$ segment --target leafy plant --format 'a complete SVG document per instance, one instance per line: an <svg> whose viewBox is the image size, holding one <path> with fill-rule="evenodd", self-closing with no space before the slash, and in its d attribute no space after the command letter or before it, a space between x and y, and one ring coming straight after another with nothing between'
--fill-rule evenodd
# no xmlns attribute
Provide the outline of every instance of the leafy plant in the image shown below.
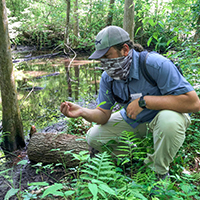
<svg viewBox="0 0 200 200"><path fill-rule="evenodd" d="M90 127L91 125L87 122L81 118L70 118L68 121L67 133L69 134L76 135L85 135L87 131Z"/></svg>
<svg viewBox="0 0 200 200"><path fill-rule="evenodd" d="M105 152L101 154L97 154L95 158L91 159L90 162L83 165L83 169L80 171L83 173L80 177L80 179L78 183L78 193L79 199L88 198L88 197L92 197L97 200L97 196L104 198L108 198L116 195L114 190L107 185L114 180L114 174L116 173L114 170L114 166L112 162L110 161L111 159L110 155L109 155Z"/></svg>

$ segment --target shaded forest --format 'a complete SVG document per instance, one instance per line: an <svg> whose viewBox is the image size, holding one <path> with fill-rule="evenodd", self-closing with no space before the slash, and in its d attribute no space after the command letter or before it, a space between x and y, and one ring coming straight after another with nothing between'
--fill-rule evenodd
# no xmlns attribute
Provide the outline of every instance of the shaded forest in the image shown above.
<svg viewBox="0 0 200 200"><path fill-rule="evenodd" d="M170 167L171 182L162 181L158 184L159 192L155 197L149 197L153 187L157 184L155 174L142 164L146 154L152 152L153 140L150 132L144 140L136 139L129 133L123 133L121 140L125 154L114 159L106 152L99 154L93 159L89 158L85 137L86 132L92 125L81 119L67 119L58 111L61 101L70 100L88 107L96 107L95 101L98 93L99 82L102 71L98 63L87 61L88 57L94 50L95 37L100 30L109 25L115 25L124 28L130 35L133 42L141 44L146 50L158 52L169 58L182 69L184 77L191 83L200 98L200 0L123 0L100 0L39 0L35 1L7 0L1 0L0 49L0 76L1 80L0 117L0 141L3 145L0 154L0 199L77 199L112 199L145 199L177 199L200 200L200 113L191 113L192 123L186 133L186 138L184 143ZM29 143L32 149L42 146L46 147L40 152L27 150ZM135 144L126 148L127 141ZM66 132L72 136L66 137ZM55 145L58 141L59 145Z"/></svg>

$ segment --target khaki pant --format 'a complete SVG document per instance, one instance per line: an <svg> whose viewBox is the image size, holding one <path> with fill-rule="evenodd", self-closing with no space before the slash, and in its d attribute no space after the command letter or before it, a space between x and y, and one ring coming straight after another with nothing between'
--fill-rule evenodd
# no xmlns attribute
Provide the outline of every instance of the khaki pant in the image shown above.
<svg viewBox="0 0 200 200"><path fill-rule="evenodd" d="M106 143L111 140L118 142L120 136L123 131L132 132L139 138L145 137L149 129L153 133L154 149L154 154L148 154L144 162L149 165L151 169L160 174L166 174L169 170L169 166L179 149L182 145L185 138L185 134L186 130L190 124L190 118L188 114L182 114L174 111L166 110L161 110L149 124L147 123L140 124L134 129L124 121L120 113L121 112L112 113L111 117L107 123L103 125L95 125L87 131L87 136L86 138L89 145L90 146L97 150L102 151L102 145Z"/></svg>

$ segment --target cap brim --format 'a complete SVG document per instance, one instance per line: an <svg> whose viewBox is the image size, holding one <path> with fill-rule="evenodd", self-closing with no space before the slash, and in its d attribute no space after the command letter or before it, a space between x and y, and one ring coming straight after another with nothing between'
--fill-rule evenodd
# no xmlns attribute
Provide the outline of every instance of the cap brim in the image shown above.
<svg viewBox="0 0 200 200"><path fill-rule="evenodd" d="M108 51L110 48L109 46L108 48L106 48L101 50L97 50L88 58L91 59L98 59L105 55Z"/></svg>

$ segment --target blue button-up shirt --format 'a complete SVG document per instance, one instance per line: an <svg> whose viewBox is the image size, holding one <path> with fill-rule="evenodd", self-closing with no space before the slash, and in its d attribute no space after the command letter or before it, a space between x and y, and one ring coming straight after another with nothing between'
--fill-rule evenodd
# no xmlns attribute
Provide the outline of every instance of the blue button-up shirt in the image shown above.
<svg viewBox="0 0 200 200"><path fill-rule="evenodd" d="M100 85L99 94L97 100L99 106L104 109L112 109L115 103L115 100L112 95L111 88L111 83L113 80L113 88L112 86L113 93L122 99L127 100L128 98L128 88L129 86L130 93L133 97L132 101L133 100L143 95L153 95L157 96L164 95L178 95L186 93L190 91L194 90L187 80L181 75L175 65L168 59L159 54L151 52L148 56L146 62L146 66L148 71L157 84L157 86L152 86L144 77L140 69L139 62L139 53L134 50L133 51L132 63L129 75L126 81L120 80L114 80L104 71L101 78ZM134 128L140 123L149 122L152 120L159 111L147 109L145 109L140 113L137 116L135 120L128 118L126 114L126 108L131 101L126 104L127 105L122 105L123 107L120 112L124 120Z"/></svg>

